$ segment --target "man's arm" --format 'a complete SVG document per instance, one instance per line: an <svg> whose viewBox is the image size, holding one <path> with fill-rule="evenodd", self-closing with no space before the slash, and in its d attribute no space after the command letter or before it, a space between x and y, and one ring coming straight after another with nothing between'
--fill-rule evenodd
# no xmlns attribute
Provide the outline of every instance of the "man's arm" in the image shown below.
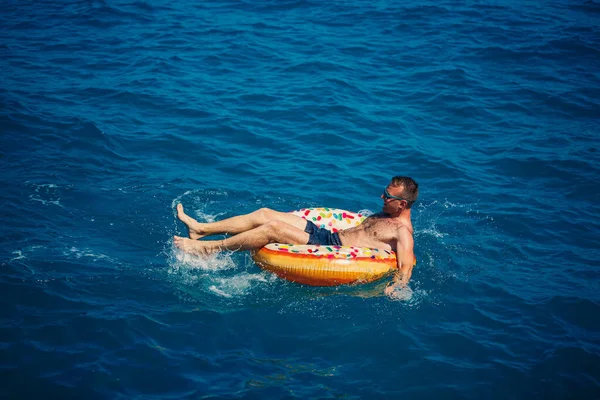
<svg viewBox="0 0 600 400"><path fill-rule="evenodd" d="M406 227L402 227L398 230L396 248L397 270L390 285L386 286L385 293L387 295L392 295L395 289L407 286L412 274L412 270L414 266L414 245L413 238L409 231Z"/></svg>

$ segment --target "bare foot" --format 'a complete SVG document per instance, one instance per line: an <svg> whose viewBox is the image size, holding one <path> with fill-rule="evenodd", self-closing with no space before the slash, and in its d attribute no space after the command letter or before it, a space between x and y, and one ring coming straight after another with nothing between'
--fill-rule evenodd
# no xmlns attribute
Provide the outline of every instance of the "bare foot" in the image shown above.
<svg viewBox="0 0 600 400"><path fill-rule="evenodd" d="M194 219L189 216L184 212L182 204L177 204L177 215L180 220L187 226L190 239L196 240L206 236L206 232L202 228L202 224L198 222Z"/></svg>
<svg viewBox="0 0 600 400"><path fill-rule="evenodd" d="M220 248L215 241L202 241L194 240L177 236L174 236L174 245L178 248L187 253L202 256L209 255L218 252Z"/></svg>

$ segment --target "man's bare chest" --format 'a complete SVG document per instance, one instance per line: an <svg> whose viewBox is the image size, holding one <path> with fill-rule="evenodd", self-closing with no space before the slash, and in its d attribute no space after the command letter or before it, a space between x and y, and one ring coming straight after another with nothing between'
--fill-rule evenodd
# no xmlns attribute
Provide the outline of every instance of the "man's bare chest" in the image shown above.
<svg viewBox="0 0 600 400"><path fill-rule="evenodd" d="M367 219L360 225L357 228L362 230L368 236L382 240L395 236L398 226L387 218L382 218L372 217Z"/></svg>

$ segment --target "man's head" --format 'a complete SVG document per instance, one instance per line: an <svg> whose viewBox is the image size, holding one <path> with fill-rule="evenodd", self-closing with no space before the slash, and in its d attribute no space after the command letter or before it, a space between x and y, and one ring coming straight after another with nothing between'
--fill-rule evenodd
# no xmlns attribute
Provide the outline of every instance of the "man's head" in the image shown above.
<svg viewBox="0 0 600 400"><path fill-rule="evenodd" d="M418 197L418 185L412 178L403 176L394 176L390 183L385 189L381 197L384 201L383 208L383 212L390 214L395 214L406 209L410 209L417 199Z"/></svg>

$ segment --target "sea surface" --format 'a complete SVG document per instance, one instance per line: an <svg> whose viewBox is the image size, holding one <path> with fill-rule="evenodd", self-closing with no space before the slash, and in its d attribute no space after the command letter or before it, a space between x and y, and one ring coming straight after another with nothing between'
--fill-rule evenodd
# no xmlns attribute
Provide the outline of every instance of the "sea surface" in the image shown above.
<svg viewBox="0 0 600 400"><path fill-rule="evenodd" d="M157 399L600 399L600 5L599 1L321 1L309 0L221 1L4 1L0 9L0 398ZM223 253L204 259L184 255L173 247L173 235L186 235L186 227L175 218L178 202L199 221L213 221L267 207L285 211L318 205L372 213L381 210L380 194L393 175L409 175L420 183L420 198L413 208L417 264L409 287L395 300L382 294L389 279L366 285L324 288L289 283L261 270L245 252Z"/></svg>

